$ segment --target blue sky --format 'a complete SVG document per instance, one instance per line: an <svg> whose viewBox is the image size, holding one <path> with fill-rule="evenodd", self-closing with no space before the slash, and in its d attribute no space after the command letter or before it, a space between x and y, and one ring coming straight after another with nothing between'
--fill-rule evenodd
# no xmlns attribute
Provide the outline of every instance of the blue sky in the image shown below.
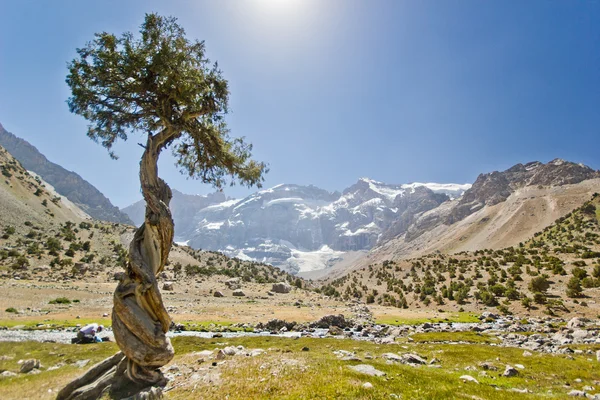
<svg viewBox="0 0 600 400"><path fill-rule="evenodd" d="M138 180L140 150L135 133L115 148L121 159L112 162L103 148L86 138L86 121L67 110L66 63L75 57L75 49L92 39L94 32L137 32L146 11L175 16L191 38L205 39L209 57L219 63L230 84L232 112L228 119L233 136L245 136L253 145L256 158L269 163L271 171L266 178L265 187L281 183L312 184L330 190L342 190L363 176L390 183L421 181L472 183L479 173L505 169L517 163L538 160L546 162L558 156L600 169L600 1L448 1L344 0L94 1L45 1L5 0L0 3L0 121L6 129L32 143L51 160L82 175L121 208L141 198ZM187 193L207 194L212 188L179 175L169 155L161 161L160 175L174 188ZM241 187L226 188L226 194L240 198L251 191Z"/></svg>

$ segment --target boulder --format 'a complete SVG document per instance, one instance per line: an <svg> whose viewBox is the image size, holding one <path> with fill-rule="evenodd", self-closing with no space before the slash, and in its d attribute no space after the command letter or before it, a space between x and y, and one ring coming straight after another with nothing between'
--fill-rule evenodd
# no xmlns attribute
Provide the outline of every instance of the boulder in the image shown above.
<svg viewBox="0 0 600 400"><path fill-rule="evenodd" d="M172 282L165 282L162 287L162 290L167 291L172 291L174 290Z"/></svg>
<svg viewBox="0 0 600 400"><path fill-rule="evenodd" d="M213 294L213 296L219 298L224 297L224 294L220 291L215 291Z"/></svg>
<svg viewBox="0 0 600 400"><path fill-rule="evenodd" d="M337 315L327 315L323 317L318 321L311 324L310 325L311 328L319 328L326 329L332 326L336 326L343 329L352 326L351 322L345 319L344 315L341 314Z"/></svg>
<svg viewBox="0 0 600 400"><path fill-rule="evenodd" d="M377 370L373 366L365 364L361 364L357 365L348 367L356 372L364 374L371 376L385 376L386 374L385 372Z"/></svg>
<svg viewBox="0 0 600 400"><path fill-rule="evenodd" d="M587 320L587 319L579 317L575 317L568 321L566 327L569 329L581 328L585 327Z"/></svg>
<svg viewBox="0 0 600 400"><path fill-rule="evenodd" d="M518 375L518 370L513 367L509 365L507 365L503 374L504 377L512 377Z"/></svg>
<svg viewBox="0 0 600 400"><path fill-rule="evenodd" d="M279 293L283 294L288 293L291 291L291 285L290 285L286 282L281 282L273 284L272 289L271 291L275 293Z"/></svg>
<svg viewBox="0 0 600 400"><path fill-rule="evenodd" d="M465 382L470 382L478 384L480 383L473 377L469 375L461 375L459 379L463 380Z"/></svg>
<svg viewBox="0 0 600 400"><path fill-rule="evenodd" d="M328 329L328 333L331 335L336 336L341 335L343 334L343 330L340 327L336 326L330 326Z"/></svg>
<svg viewBox="0 0 600 400"><path fill-rule="evenodd" d="M244 291L237 289L239 290L234 290L233 292L233 296L239 297L243 297L247 295L243 292Z"/></svg>
<svg viewBox="0 0 600 400"><path fill-rule="evenodd" d="M25 360L22 364L20 368L20 372L23 373L27 373L33 370L33 369L37 369L41 368L41 365L40 360L34 359L28 359L30 360Z"/></svg>
<svg viewBox="0 0 600 400"><path fill-rule="evenodd" d="M237 278L232 278L225 281L225 285L230 289L233 290L240 289L241 287L241 281L239 277L235 277Z"/></svg>

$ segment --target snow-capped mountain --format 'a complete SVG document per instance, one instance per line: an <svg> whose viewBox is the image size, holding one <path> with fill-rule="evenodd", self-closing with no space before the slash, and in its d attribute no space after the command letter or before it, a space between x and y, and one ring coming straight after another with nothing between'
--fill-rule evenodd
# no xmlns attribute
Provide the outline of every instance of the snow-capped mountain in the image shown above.
<svg viewBox="0 0 600 400"><path fill-rule="evenodd" d="M420 183L390 185L362 177L358 182L340 193L327 191L313 186L283 184L257 192L243 199L226 201L199 209L193 216L188 215L185 226L191 228L185 231L176 230L177 240L196 248L223 251L229 255L245 259L253 259L270 263L292 272L301 272L326 268L339 259L346 252L372 249L382 238L395 236L404 232L416 216L452 198L460 197L471 185ZM176 229L179 222L175 219Z"/></svg>

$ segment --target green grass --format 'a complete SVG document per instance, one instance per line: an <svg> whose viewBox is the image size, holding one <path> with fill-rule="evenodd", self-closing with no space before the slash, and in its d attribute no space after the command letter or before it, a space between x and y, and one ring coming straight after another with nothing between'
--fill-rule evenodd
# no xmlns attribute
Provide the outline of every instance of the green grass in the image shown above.
<svg viewBox="0 0 600 400"><path fill-rule="evenodd" d="M385 317L377 318L376 321L378 324L395 325L417 325L425 323L462 323L474 323L479 322L478 315L473 313L460 312L458 313L450 313L447 317L439 318L407 318Z"/></svg>
<svg viewBox="0 0 600 400"><path fill-rule="evenodd" d="M597 206L596 209L596 217L598 222L600 223L600 207Z"/></svg>
<svg viewBox="0 0 600 400"><path fill-rule="evenodd" d="M183 373L173 381L174 389L168 392L169 399L331 399L391 399L393 394L405 399L515 399L565 398L568 391L594 385L593 381L600 375L600 363L587 361L590 356L586 354L571 357L537 353L525 358L522 349L495 347L483 343L491 337L473 334L476 338L468 336L468 331L462 338L485 341L477 344L450 344L412 343L383 345L360 341L332 339L257 337L205 339L190 337L177 337L172 340L176 353L175 363ZM0 361L0 368L16 372L18 359L39 358L46 367L62 362L67 365L54 371L44 371L37 375L20 375L16 377L0 379L0 399L40 398L49 399L56 397L55 390L84 371L73 366L73 362L80 359L91 359L88 367L118 350L112 342L82 346L27 342L29 343L0 343L0 354L15 358ZM223 347L227 345L266 349L267 353L256 357L235 356L215 367L211 367L209 362L199 363L195 352ZM441 367L436 369L425 366L413 367L395 363L389 364L380 356L387 352L399 353L414 352L429 360L437 358ZM353 372L349 367L360 362L341 361L332 352L340 349L353 351L363 362L387 373L386 377L372 377ZM506 378L501 375L506 364L522 364L526 367L516 377ZM487 376L480 376L477 365L482 362L494 363L499 371L487 371ZM475 377L481 384L464 383L458 378L465 374ZM532 390L532 394L518 394L511 392L511 388ZM361 387L364 382L373 383L372 390ZM466 371L466 367L476 367L478 371ZM208 373L213 379L203 379ZM310 351L302 351L302 347L308 347ZM200 377L192 380L192 373ZM367 353L375 358L366 359ZM570 388L562 387L569 382ZM578 377L582 383L574 382Z"/></svg>
<svg viewBox="0 0 600 400"><path fill-rule="evenodd" d="M47 329L73 328L79 325L83 326L92 323L97 323L105 326L106 327L111 326L111 319L107 318L96 318L66 319L62 320L52 319L34 320L30 319L21 319L17 318L15 319L10 319L0 320L0 327L5 328L13 328L17 327L20 329L30 330Z"/></svg>
<svg viewBox="0 0 600 400"><path fill-rule="evenodd" d="M476 343L480 344L484 343L488 344L493 343L498 343L499 339L493 336L470 331L466 331L464 332L435 332L417 333L410 336L415 343L420 343L443 342L447 341L456 342L461 342Z"/></svg>

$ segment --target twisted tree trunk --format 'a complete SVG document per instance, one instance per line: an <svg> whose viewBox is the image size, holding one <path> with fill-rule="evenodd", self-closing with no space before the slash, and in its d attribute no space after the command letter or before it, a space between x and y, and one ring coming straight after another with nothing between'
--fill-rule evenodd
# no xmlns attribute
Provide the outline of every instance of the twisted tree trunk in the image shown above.
<svg viewBox="0 0 600 400"><path fill-rule="evenodd" d="M121 351L114 356L93 367L83 376L72 382L59 392L56 400L81 400L96 399L109 391L113 398L133 398L148 399L161 397L161 393L155 389L148 389L155 385L164 386L166 380L158 368L168 363L174 357L174 350L166 334L171 324L171 320L164 306L156 278L163 269L168 258L173 239L174 225L169 208L172 192L166 183L158 177L157 163L160 151L166 143L164 132L155 136L149 135L147 145L140 164L140 177L142 193L146 202L145 222L136 232L130 246L126 277L118 285L114 294L114 305L112 315L112 325L116 341Z"/></svg>

